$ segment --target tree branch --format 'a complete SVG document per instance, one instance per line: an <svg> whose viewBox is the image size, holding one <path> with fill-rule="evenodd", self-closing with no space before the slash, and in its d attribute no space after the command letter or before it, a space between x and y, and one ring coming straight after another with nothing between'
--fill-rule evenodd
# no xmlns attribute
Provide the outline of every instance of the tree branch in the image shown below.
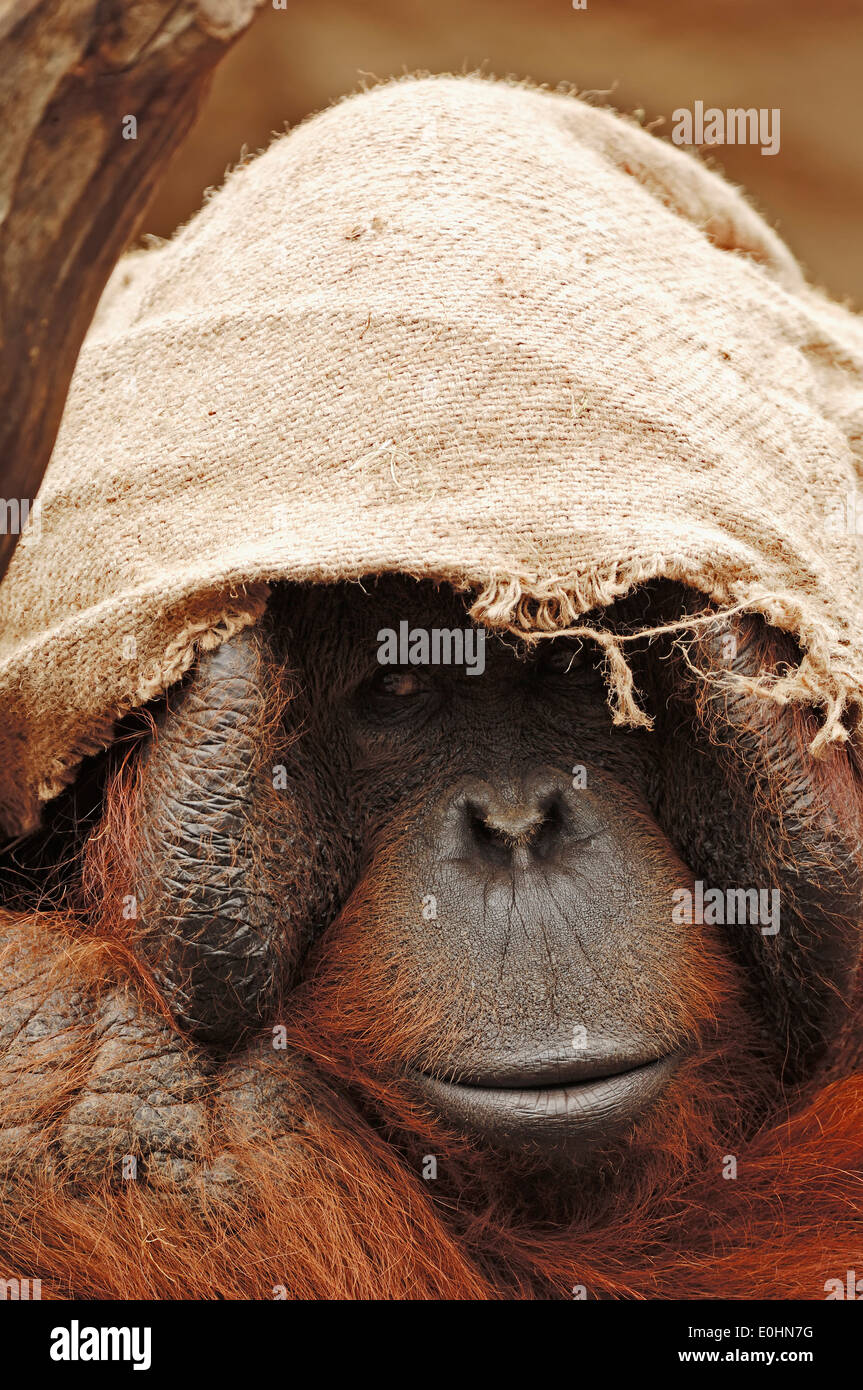
<svg viewBox="0 0 863 1390"><path fill-rule="evenodd" d="M138 227L159 178L195 120L213 69L250 22L261 0L65 0L0 0L0 394L0 580L17 542L17 518L31 506L49 461L79 348L111 270Z"/></svg>

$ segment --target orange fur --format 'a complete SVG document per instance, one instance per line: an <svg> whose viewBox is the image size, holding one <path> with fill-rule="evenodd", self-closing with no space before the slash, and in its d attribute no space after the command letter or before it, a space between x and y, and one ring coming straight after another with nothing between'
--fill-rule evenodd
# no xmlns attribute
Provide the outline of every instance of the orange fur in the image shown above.
<svg viewBox="0 0 863 1390"><path fill-rule="evenodd" d="M259 1080L267 1072L289 1094L292 1123L248 1116L217 1096L212 1112L208 1151L196 1175L181 1185L99 1183L75 1187L54 1155L57 1128L91 1061L87 1026L72 1027L48 1060L38 1049L22 1070L0 1074L0 1122L4 1192L0 1222L0 1275L41 1279L44 1297L166 1298L271 1297L283 1287L288 1298L480 1299L572 1296L575 1287L604 1298L824 1297L824 1283L858 1264L863 1253L859 1217L863 1163L863 1077L853 1077L817 1088L790 1113L775 1114L746 1142L734 1138L761 1086L757 1071L747 1078L718 1050L691 1071L669 1103L636 1135L633 1171L618 1189L597 1192L586 1210L561 1222L517 1208L464 1144L454 1143L402 1097L396 1084L363 1079L358 1035L339 1037L337 999L349 1006L350 966L337 978L324 952L303 996L289 1051L253 1050L250 1064ZM120 982L136 992L137 968L116 943L81 937L73 921L49 918L13 922L8 953L23 953L30 991L36 978L39 998ZM423 1182L419 1159L429 1151L439 1156L439 1181ZM731 1151L738 1156L738 1179L722 1179L723 1157ZM373 1125L366 1102L388 1117Z"/></svg>
<svg viewBox="0 0 863 1390"><path fill-rule="evenodd" d="M479 1153L415 1103L398 1070L399 1059L419 1054L432 1063L454 1001L404 977L397 960L376 947L375 926L398 883L385 864L374 866L315 950L300 987L283 1002L287 1047L275 1049L267 1035L213 1074L212 1063L175 1033L173 1045L195 1078L207 1132L189 1172L123 1184L113 1171L97 1181L70 1166L61 1140L66 1111L99 1067L95 1007L110 990L120 991L161 1040L171 1025L164 1003L134 954L134 926L120 912L133 858L137 781L132 763L110 786L103 826L89 843L80 910L21 917L0 914L6 1017L21 1013L0 1060L0 1277L41 1278L43 1297L168 1298L288 1298L473 1299L573 1297L576 1289L598 1298L824 1298L826 1282L863 1265L863 1074L832 1074L797 1095L780 1093L746 1018L742 976L707 929L693 944L686 972L664 984L698 1047L655 1112L635 1128L626 1147L606 1154L605 1178L557 1174L551 1202L548 1183L532 1164ZM423 1179L423 1159L438 1159L438 1178ZM41 1008L53 1022L47 1033L31 1026ZM728 1154L737 1158L737 1178L722 1176Z"/></svg>

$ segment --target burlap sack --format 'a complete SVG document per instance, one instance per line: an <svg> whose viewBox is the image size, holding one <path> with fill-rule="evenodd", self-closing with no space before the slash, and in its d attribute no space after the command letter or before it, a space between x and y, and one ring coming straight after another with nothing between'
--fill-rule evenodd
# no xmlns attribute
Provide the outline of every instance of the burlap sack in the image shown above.
<svg viewBox="0 0 863 1390"><path fill-rule="evenodd" d="M0 594L0 815L8 833L27 831L85 754L107 743L117 715L157 695L187 670L198 647L211 648L258 616L271 579L330 581L394 569L443 579L469 591L475 616L488 625L555 629L656 575L682 580L722 605L744 605L799 636L805 660L772 697L815 700L823 709L822 743L856 728L863 696L859 570L852 515L863 435L863 332L860 321L808 288L789 253L739 195L687 153L575 98L487 80L447 77L397 82L350 99L308 122L239 171L170 244L129 258L117 269L83 351L43 495L40 525L21 544ZM638 718L620 655L612 669L621 718Z"/></svg>

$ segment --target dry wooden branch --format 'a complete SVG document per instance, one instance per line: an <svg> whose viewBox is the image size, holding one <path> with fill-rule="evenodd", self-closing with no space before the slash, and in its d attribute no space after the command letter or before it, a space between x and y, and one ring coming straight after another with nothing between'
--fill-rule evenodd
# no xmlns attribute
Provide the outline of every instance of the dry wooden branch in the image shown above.
<svg viewBox="0 0 863 1390"><path fill-rule="evenodd" d="M32 502L47 467L79 348L112 267L136 231L158 179L194 121L214 67L248 25L260 0L61 0L0 0L0 580L17 541L15 517Z"/></svg>

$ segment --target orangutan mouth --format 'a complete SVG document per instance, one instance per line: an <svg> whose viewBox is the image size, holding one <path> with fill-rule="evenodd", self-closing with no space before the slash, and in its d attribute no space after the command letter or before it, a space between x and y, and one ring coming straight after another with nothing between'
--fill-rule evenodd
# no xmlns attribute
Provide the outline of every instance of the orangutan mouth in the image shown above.
<svg viewBox="0 0 863 1390"><path fill-rule="evenodd" d="M607 1055L542 1061L540 1065L513 1063L453 1082L419 1072L413 1076L418 1090L444 1121L471 1136L511 1149L564 1150L569 1157L580 1158L626 1133L632 1122L658 1100L682 1059L680 1050L658 1057Z"/></svg>

